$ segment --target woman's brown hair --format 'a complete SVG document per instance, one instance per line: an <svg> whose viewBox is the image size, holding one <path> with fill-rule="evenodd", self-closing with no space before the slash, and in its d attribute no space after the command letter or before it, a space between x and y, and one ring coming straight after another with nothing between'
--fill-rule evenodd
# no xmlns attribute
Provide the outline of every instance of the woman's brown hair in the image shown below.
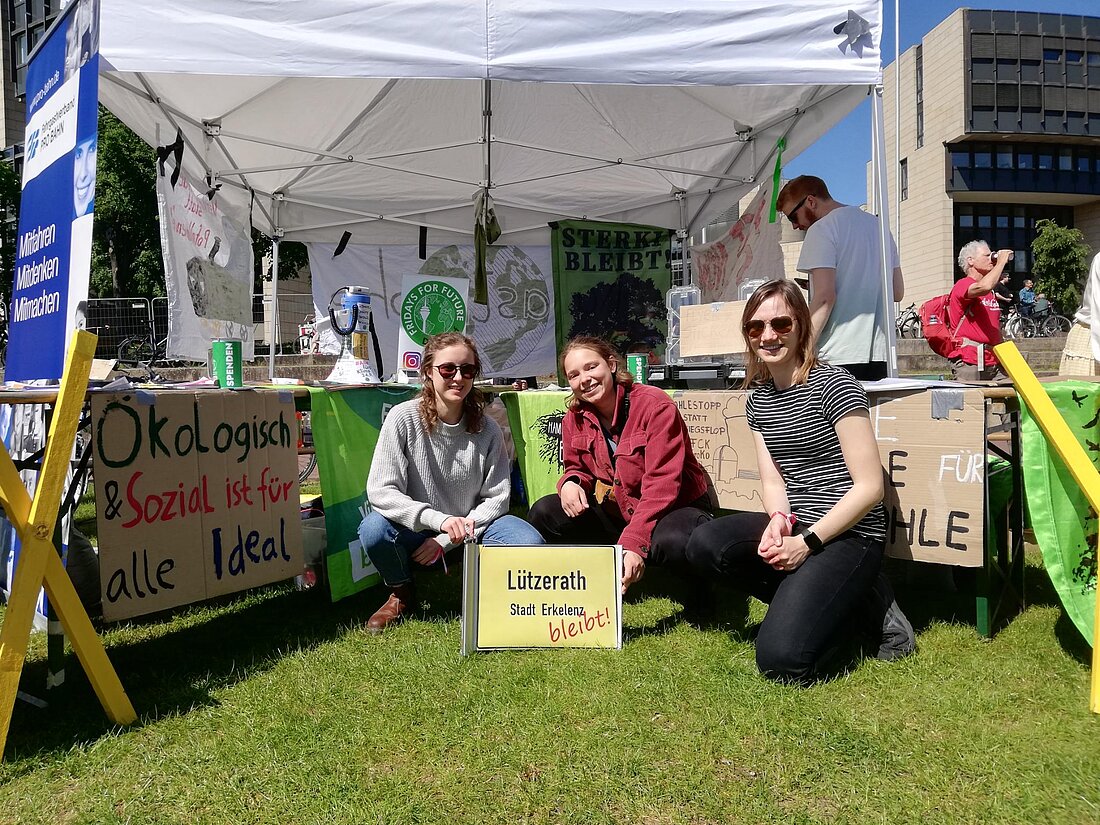
<svg viewBox="0 0 1100 825"><path fill-rule="evenodd" d="M477 348L472 339L458 332L449 332L432 336L425 342L420 372L422 381L419 407L420 417L427 432L432 434L438 422L438 412L436 406L436 397L431 375L436 353L443 349L451 346L460 345L467 347L473 355L473 362L476 368L475 381L481 374L482 366ZM463 401L467 433L477 433L481 431L483 423L485 399L479 389L474 385Z"/></svg>
<svg viewBox="0 0 1100 825"><path fill-rule="evenodd" d="M613 359L617 362L614 374L615 383L628 387L634 383L634 378L627 368L625 358L606 340L593 336L575 336L567 342L561 353L560 359L563 375L565 371L565 359L570 352L579 349L586 349L594 352L609 364ZM566 403L567 409L574 410L582 401L574 393Z"/></svg>
<svg viewBox="0 0 1100 825"><path fill-rule="evenodd" d="M794 337L792 348L799 360L799 365L793 376L793 384L805 384L811 369L818 364L809 308L801 289L791 280L781 279L767 282L758 288L748 300L743 313L742 332L747 349L746 362L746 374L743 387L747 388L765 382L769 375L765 364L753 347L746 326L764 302L773 297L779 297L786 305L795 324L792 333Z"/></svg>

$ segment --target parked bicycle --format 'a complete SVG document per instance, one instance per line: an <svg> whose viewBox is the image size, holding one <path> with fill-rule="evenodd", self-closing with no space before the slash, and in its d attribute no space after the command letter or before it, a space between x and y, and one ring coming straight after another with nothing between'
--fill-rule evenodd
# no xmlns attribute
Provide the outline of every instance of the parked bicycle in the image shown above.
<svg viewBox="0 0 1100 825"><path fill-rule="evenodd" d="M1072 325L1072 320L1055 312L1052 305L1048 305L1042 310L1035 310L1030 318L1037 326L1037 334L1046 337L1050 337L1062 334L1068 333Z"/></svg>
<svg viewBox="0 0 1100 825"><path fill-rule="evenodd" d="M1013 304L1008 310L1002 311L1001 316L1002 335L1007 340L1012 340L1035 337L1038 333L1038 326L1032 318L1020 315L1017 305Z"/></svg>
<svg viewBox="0 0 1100 825"><path fill-rule="evenodd" d="M311 313L298 324L298 350L300 354L310 354L319 352L319 342L317 334L315 314Z"/></svg>
<svg viewBox="0 0 1100 825"><path fill-rule="evenodd" d="M116 358L119 366L128 369L142 369L145 373L145 380L154 382L161 381L160 377L155 371L155 366L170 367L183 365L188 362L167 359L168 336L156 340L152 326L147 318L142 317L138 319L140 332L122 340L117 347Z"/></svg>
<svg viewBox="0 0 1100 825"><path fill-rule="evenodd" d="M919 314L914 303L912 303L897 315L896 322L897 335L901 338L922 338L921 322Z"/></svg>

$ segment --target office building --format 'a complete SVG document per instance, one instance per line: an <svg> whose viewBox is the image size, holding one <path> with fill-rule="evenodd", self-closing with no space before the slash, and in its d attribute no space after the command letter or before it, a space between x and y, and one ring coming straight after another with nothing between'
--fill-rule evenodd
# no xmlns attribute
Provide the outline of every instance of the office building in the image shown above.
<svg viewBox="0 0 1100 825"><path fill-rule="evenodd" d="M1100 251L1100 18L1041 13L958 9L884 70L885 135L892 229L900 219L899 246L906 279L906 304L946 292L960 274L954 260L961 245L973 239L984 239L994 248L1012 248L1016 253L1011 272L1016 289L1032 271L1031 245L1037 220L1045 218L1080 229L1094 251Z"/></svg>

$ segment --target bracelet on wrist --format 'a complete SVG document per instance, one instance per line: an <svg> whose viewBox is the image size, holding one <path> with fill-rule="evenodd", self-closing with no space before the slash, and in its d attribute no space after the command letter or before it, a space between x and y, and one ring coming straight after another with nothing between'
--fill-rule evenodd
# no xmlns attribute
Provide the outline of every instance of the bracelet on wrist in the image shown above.
<svg viewBox="0 0 1100 825"><path fill-rule="evenodd" d="M782 511L775 511L769 514L771 519L778 515L782 517L786 520L790 527L794 527L797 521L796 516L792 513L786 513Z"/></svg>

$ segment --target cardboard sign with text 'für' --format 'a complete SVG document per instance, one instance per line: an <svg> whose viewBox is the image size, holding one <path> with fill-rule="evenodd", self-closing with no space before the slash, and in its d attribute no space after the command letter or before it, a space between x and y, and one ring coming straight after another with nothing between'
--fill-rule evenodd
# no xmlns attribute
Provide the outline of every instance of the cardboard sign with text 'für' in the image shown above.
<svg viewBox="0 0 1100 825"><path fill-rule="evenodd" d="M894 557L971 567L983 565L985 530L985 402L980 389L935 388L912 392L873 392L869 394L871 420L885 474L884 504L887 512L887 554ZM746 420L747 392L694 392L674 393L674 398L686 423L695 454L712 479L720 507L731 510L758 511L763 509L755 445Z"/></svg>
<svg viewBox="0 0 1100 825"><path fill-rule="evenodd" d="M620 546L503 546L467 544L463 570L463 655L476 650L565 647L582 648L622 648L621 595L622 551Z"/></svg>
<svg viewBox="0 0 1100 825"><path fill-rule="evenodd" d="M92 400L95 485L104 619L115 620L174 607L292 577L303 568L297 465L297 428L292 394L276 391L132 392L95 394Z"/></svg>

